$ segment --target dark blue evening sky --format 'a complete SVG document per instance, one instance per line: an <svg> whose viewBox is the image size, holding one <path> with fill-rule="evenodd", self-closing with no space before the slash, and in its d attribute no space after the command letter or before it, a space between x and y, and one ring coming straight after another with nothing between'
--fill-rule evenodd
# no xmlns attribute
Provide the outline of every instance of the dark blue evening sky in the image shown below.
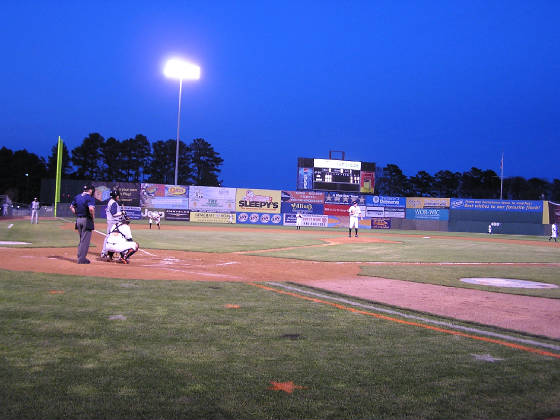
<svg viewBox="0 0 560 420"><path fill-rule="evenodd" d="M24 148L46 158L60 134L71 151L92 131L121 140L143 133L150 141L175 139L179 82L165 78L162 71L166 59L178 55L202 66L202 80L184 83L180 137L187 143L198 136L207 139L225 160L221 176L225 186L283 189L295 189L297 156L327 158L330 150L345 150L347 159L398 164L409 177L424 169L432 174L442 169L462 172L474 167L498 171L501 154L505 155L504 176L558 178L560 133L560 1L471 0L381 1L140 1L20 1L3 2L0 41L3 63L0 69L1 90L0 145L15 150Z"/></svg>

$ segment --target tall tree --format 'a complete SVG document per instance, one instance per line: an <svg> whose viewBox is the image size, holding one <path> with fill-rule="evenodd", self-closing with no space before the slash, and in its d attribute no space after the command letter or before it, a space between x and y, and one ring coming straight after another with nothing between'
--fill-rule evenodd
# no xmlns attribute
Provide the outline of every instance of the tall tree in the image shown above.
<svg viewBox="0 0 560 420"><path fill-rule="evenodd" d="M551 184L547 181L543 179L537 178L531 178L527 181L530 187L531 195L526 199L535 200L546 200L550 195Z"/></svg>
<svg viewBox="0 0 560 420"><path fill-rule="evenodd" d="M189 147L191 150L191 160L193 172L193 181L194 185L205 186L220 186L221 182L218 178L223 160L220 156L208 142L202 138L198 138L193 140Z"/></svg>
<svg viewBox="0 0 560 420"><path fill-rule="evenodd" d="M453 197L458 197L459 185L460 185L461 173L457 172L452 172L448 170L441 170L436 172L434 176L434 191L438 197L450 198Z"/></svg>
<svg viewBox="0 0 560 420"><path fill-rule="evenodd" d="M492 170L486 170L484 171L476 167L472 167L471 170L467 171L462 174L460 191L461 197L476 198L499 198L500 183L498 175Z"/></svg>
<svg viewBox="0 0 560 420"><path fill-rule="evenodd" d="M159 140L152 144L153 151L152 158L149 168L149 176L148 181L153 183L174 184L176 148L176 140L171 139L166 141ZM178 184L183 185L191 184L190 150L186 144L180 140L179 145L179 159Z"/></svg>
<svg viewBox="0 0 560 420"><path fill-rule="evenodd" d="M431 197L433 194L434 182L434 178L428 172L424 171L419 171L416 176L410 177L410 182L411 188L413 195L421 197Z"/></svg>
<svg viewBox="0 0 560 420"><path fill-rule="evenodd" d="M104 163L103 168L104 166L103 180L114 182L125 181L125 172L122 168L123 150L123 144L113 137L109 137L101 146L101 151L102 159Z"/></svg>
<svg viewBox="0 0 560 420"><path fill-rule="evenodd" d="M379 181L378 186L379 195L396 196L407 196L410 190L410 186L408 178L396 164L388 164L383 170L383 175Z"/></svg>
<svg viewBox="0 0 560 420"><path fill-rule="evenodd" d="M135 182L140 182L144 180L145 173L150 164L151 156L151 146L146 136L138 133L131 142L133 153L132 152L133 163L131 166L132 179L131 180Z"/></svg>
<svg viewBox="0 0 560 420"><path fill-rule="evenodd" d="M554 179L551 185L551 193L550 200L556 202L556 203L560 203L560 179Z"/></svg>
<svg viewBox="0 0 560 420"><path fill-rule="evenodd" d="M513 199L513 200L526 198L529 193L530 195L530 188L528 183L526 179L522 177L509 177L504 179L503 188L503 198Z"/></svg>
<svg viewBox="0 0 560 420"><path fill-rule="evenodd" d="M72 162L76 168L75 175L77 178L94 180L101 179L105 170L104 165L105 164L102 153L102 146L104 142L104 138L98 133L90 133L83 141L81 145L72 150Z"/></svg>
<svg viewBox="0 0 560 420"><path fill-rule="evenodd" d="M50 178L55 178L56 174L58 154L58 143L51 148L51 153L47 159L47 176ZM61 172L62 177L68 178L71 176L72 168L70 155L67 147L65 143L63 143L62 155Z"/></svg>
<svg viewBox="0 0 560 420"><path fill-rule="evenodd" d="M41 183L41 179L45 177L47 173L45 159L27 151L25 149L14 152L2 146L0 150L0 193L9 195L10 199L15 202L28 203L32 201L33 197L39 197Z"/></svg>

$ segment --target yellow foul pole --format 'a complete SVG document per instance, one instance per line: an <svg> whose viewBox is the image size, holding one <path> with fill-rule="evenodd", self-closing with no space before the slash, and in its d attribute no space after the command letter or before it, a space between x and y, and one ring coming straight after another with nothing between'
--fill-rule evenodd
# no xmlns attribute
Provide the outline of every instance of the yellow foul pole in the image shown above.
<svg viewBox="0 0 560 420"><path fill-rule="evenodd" d="M57 206L60 201L61 171L62 168L63 142L60 136L58 137L57 160L56 178L55 185L55 191L54 216L57 217Z"/></svg>

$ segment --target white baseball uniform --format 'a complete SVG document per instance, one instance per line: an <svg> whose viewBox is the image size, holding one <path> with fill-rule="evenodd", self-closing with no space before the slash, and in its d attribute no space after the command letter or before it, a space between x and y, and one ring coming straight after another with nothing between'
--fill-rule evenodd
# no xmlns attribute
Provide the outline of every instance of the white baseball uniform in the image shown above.
<svg viewBox="0 0 560 420"><path fill-rule="evenodd" d="M349 227L350 229L355 228L356 230L359 226L359 219L361 216L361 211L360 207L356 204L353 204L348 210L350 217L350 222Z"/></svg>

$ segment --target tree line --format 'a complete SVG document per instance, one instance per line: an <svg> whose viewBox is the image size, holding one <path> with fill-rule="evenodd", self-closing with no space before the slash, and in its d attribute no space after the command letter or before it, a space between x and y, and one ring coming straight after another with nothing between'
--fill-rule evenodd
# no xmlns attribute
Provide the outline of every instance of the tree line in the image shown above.
<svg viewBox="0 0 560 420"><path fill-rule="evenodd" d="M384 168L380 177L376 182L376 194L383 195L406 197L441 197L502 199L523 200L541 200L560 201L560 179L555 179L551 182L541 178L533 178L527 179L517 176L504 178L503 182L494 170L484 170L474 167L464 172L454 172L447 170L441 170L432 175L425 171L419 171L416 175L407 177L396 164L389 164Z"/></svg>
<svg viewBox="0 0 560 420"><path fill-rule="evenodd" d="M139 134L134 137L120 141L113 137L106 139L98 133L91 133L70 153L64 144L62 162L62 178L96 180L115 182L145 182L167 184L174 184L176 140L149 142L146 136ZM375 195L411 197L500 198L500 177L492 170L484 170L474 167L463 173L441 170L432 175L425 171L419 171L415 176L406 176L396 164L387 164L376 181ZM40 193L41 178L55 178L57 161L57 144L46 159L24 150L12 151L4 147L0 148L0 194L8 194L13 201L27 203ZM221 182L218 177L224 160L205 139L197 138L187 145L183 141L179 141L179 160L178 183L184 185L219 186ZM545 200L560 202L560 179L555 179L551 182L541 178L526 178L516 176L503 178L502 199Z"/></svg>
<svg viewBox="0 0 560 420"><path fill-rule="evenodd" d="M68 179L99 180L114 182L145 182L167 184L174 184L176 150L177 144L175 139L150 143L145 135L139 134L134 137L120 141L113 137L105 138L98 133L92 133L83 139L82 143L70 151L63 143L61 177ZM12 201L26 203L39 196L42 178L55 178L57 165L57 143L51 149L51 153L46 159L24 150L13 151L4 147L0 150L0 194L8 194ZM220 186L222 182L219 177L223 160L210 143L202 138L196 138L189 145L179 140L178 167L178 185Z"/></svg>

